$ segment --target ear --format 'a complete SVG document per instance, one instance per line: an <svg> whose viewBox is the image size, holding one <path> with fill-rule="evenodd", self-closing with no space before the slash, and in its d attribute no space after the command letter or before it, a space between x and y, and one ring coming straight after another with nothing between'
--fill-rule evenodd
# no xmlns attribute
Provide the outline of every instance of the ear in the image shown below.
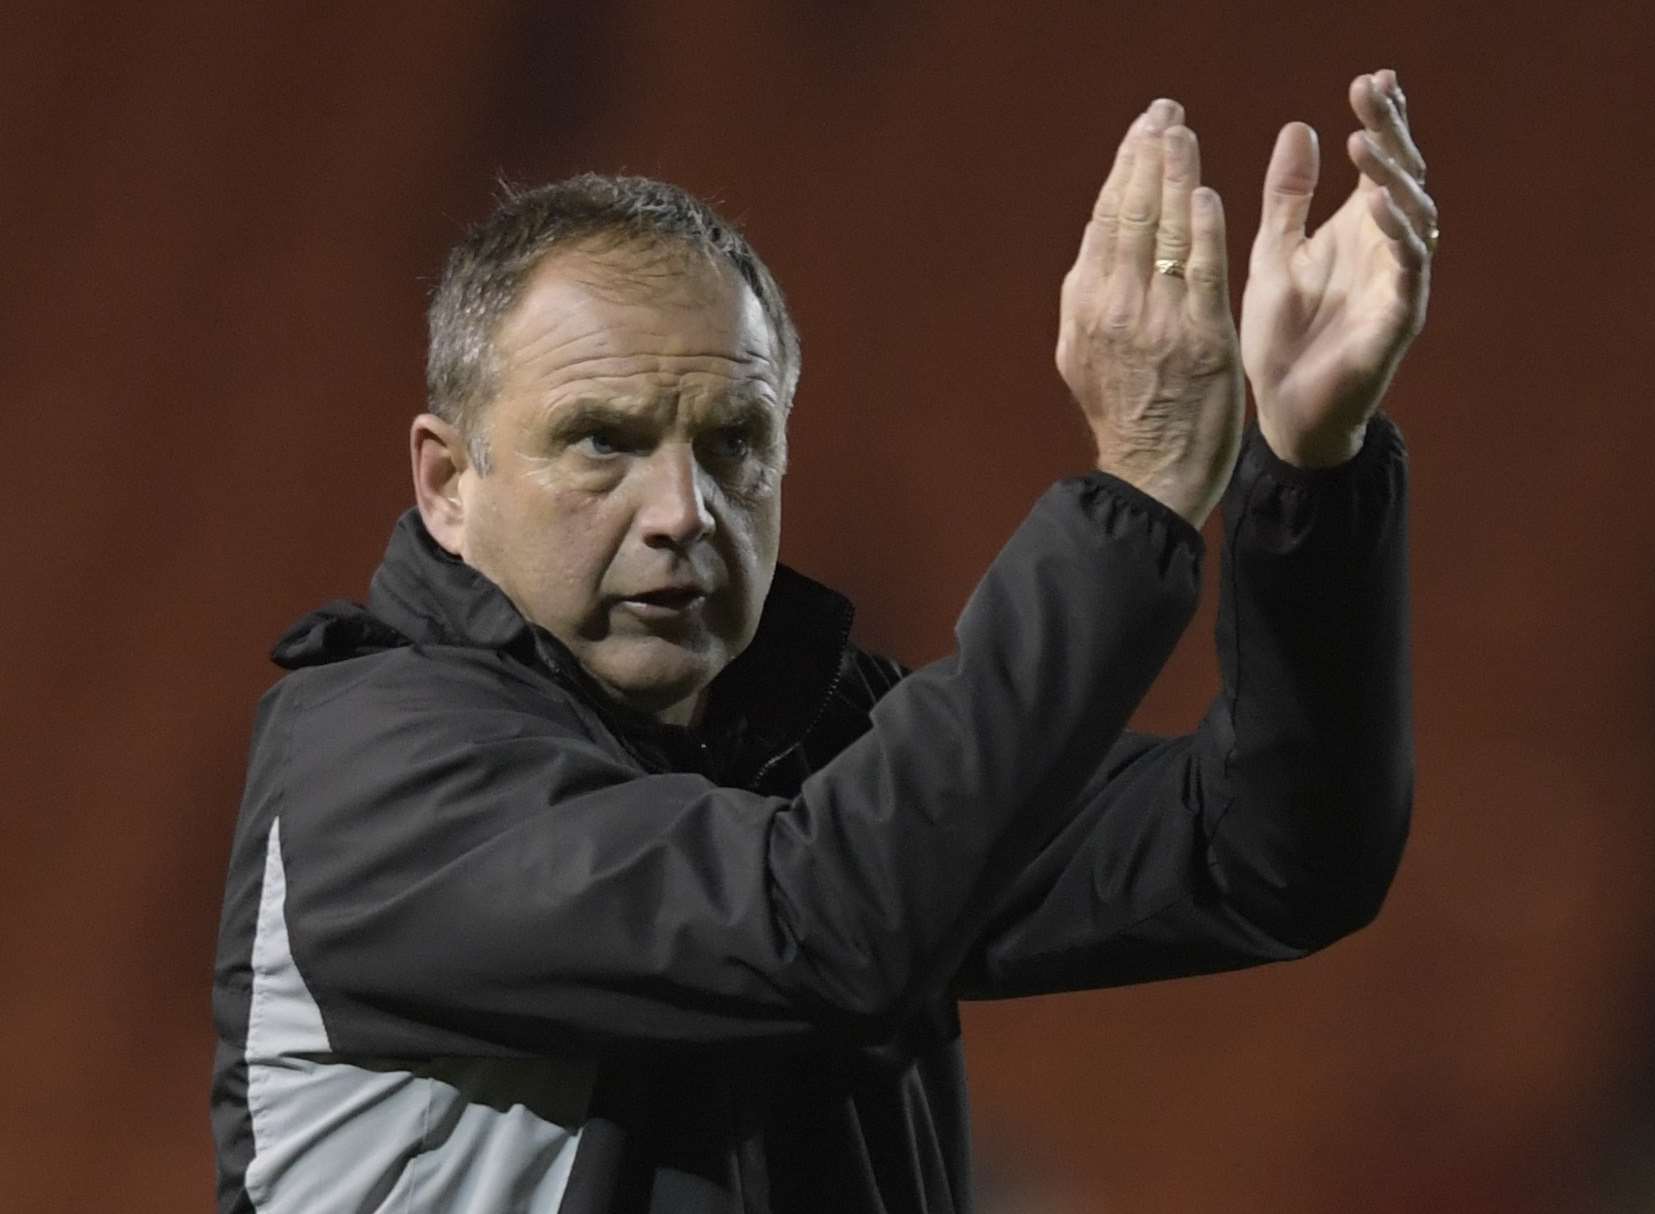
<svg viewBox="0 0 1655 1214"><path fill-rule="evenodd" d="M461 483L470 470L467 447L457 427L431 413L422 413L413 420L410 433L411 468L417 505L427 530L436 542L455 557L463 556L466 515Z"/></svg>

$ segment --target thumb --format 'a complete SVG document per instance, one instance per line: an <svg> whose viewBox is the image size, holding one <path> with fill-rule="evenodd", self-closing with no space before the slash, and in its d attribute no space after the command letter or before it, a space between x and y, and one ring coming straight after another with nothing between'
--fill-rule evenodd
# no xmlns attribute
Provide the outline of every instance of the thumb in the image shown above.
<svg viewBox="0 0 1655 1214"><path fill-rule="evenodd" d="M1288 253L1305 239L1305 228L1320 168L1317 136L1313 128L1302 122L1292 122L1283 127L1277 137L1265 177L1259 230L1252 251L1253 258Z"/></svg>

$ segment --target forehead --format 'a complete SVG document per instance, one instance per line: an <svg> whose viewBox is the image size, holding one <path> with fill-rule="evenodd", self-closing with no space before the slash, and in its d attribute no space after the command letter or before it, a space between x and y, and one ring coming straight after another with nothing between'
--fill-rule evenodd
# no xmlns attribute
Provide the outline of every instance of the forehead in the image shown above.
<svg viewBox="0 0 1655 1214"><path fill-rule="evenodd" d="M521 392L543 398L569 387L603 387L616 394L653 388L694 389L770 397L780 403L781 377L776 339L758 299L733 268L689 253L618 250L595 253L578 249L552 254L531 272L517 305L505 316L494 343L502 388L511 396Z"/></svg>

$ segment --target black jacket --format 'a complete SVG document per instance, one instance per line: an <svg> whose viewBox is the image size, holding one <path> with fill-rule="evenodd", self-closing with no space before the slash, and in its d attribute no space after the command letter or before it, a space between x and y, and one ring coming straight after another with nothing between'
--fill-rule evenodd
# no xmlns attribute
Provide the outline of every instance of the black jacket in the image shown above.
<svg viewBox="0 0 1655 1214"><path fill-rule="evenodd" d="M274 655L291 671L262 701L228 879L213 1003L221 1042L213 1087L222 1211L963 1211L972 1208L957 1000L1124 984L1297 957L1363 925L1378 910L1406 836L1411 780L1401 439L1382 418L1353 462L1321 473L1292 470L1250 435L1226 500L1219 636L1224 687L1194 735L1160 740L1124 728L1190 618L1198 592L1201 537L1181 519L1117 479L1099 473L1055 485L1005 546L961 614L955 655L911 674L849 646L849 603L798 574L780 568L753 645L718 678L699 732L660 726L609 705L555 639L525 621L491 582L438 549L411 510L398 524L366 608L337 602L296 624Z"/></svg>

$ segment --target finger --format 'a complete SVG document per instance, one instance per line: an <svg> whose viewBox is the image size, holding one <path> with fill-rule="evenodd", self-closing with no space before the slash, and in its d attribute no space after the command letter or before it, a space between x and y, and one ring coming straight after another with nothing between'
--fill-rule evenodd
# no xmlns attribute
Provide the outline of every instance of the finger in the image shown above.
<svg viewBox="0 0 1655 1214"><path fill-rule="evenodd" d="M1366 130L1373 136L1384 153L1399 164L1405 172L1423 182L1426 168L1424 160L1413 138L1406 118L1387 87L1386 81L1395 82L1395 73L1387 69L1383 72L1354 78L1350 87L1350 100L1353 111Z"/></svg>
<svg viewBox="0 0 1655 1214"><path fill-rule="evenodd" d="M1413 224L1388 191L1379 190L1373 192L1368 202L1369 212L1376 224L1388 239L1387 243L1394 259L1401 269L1411 275L1419 273L1429 261L1430 253L1424 236Z"/></svg>
<svg viewBox="0 0 1655 1214"><path fill-rule="evenodd" d="M1395 71L1387 68L1375 73L1382 89L1392 102L1405 122L1408 121L1407 101Z"/></svg>
<svg viewBox="0 0 1655 1214"><path fill-rule="evenodd" d="M1253 246L1253 258L1288 253L1305 239L1305 227L1319 173L1319 150L1315 130L1301 122L1288 123L1279 132L1265 176L1259 231Z"/></svg>
<svg viewBox="0 0 1655 1214"><path fill-rule="evenodd" d="M1187 261L1191 247L1191 194L1200 181L1199 146L1194 132L1181 124L1168 128L1162 138L1163 159L1160 220L1156 235L1155 260ZM1178 278L1167 275L1157 275L1169 285L1178 283Z"/></svg>
<svg viewBox="0 0 1655 1214"><path fill-rule="evenodd" d="M1084 234L1077 265L1083 262L1105 278L1110 271L1122 194L1132 169L1136 135L1148 120L1146 112L1135 119L1118 147L1113 163L1094 205L1091 219Z"/></svg>
<svg viewBox="0 0 1655 1214"><path fill-rule="evenodd" d="M1423 237L1436 229L1438 222L1437 208L1434 201L1417 180L1393 160L1384 154L1370 131L1352 132L1347 142L1347 150L1353 163L1364 178L1389 195L1410 226Z"/></svg>
<svg viewBox="0 0 1655 1214"><path fill-rule="evenodd" d="M1182 120L1183 112L1181 105L1169 99L1158 99L1134 120L1118 148L1112 167L1094 204L1092 220L1084 234L1080 255L1106 278L1112 267L1119 211L1126 183L1130 178L1136 134L1159 122L1163 124Z"/></svg>
<svg viewBox="0 0 1655 1214"><path fill-rule="evenodd" d="M1164 159L1162 133L1168 108L1157 102L1150 110L1146 125L1137 135L1131 174L1126 186L1118 221L1114 269L1125 272L1140 285L1146 284L1153 260L1157 229L1161 214L1162 173Z"/></svg>
<svg viewBox="0 0 1655 1214"><path fill-rule="evenodd" d="M1230 318L1226 231L1222 204L1218 193L1209 186L1195 188L1191 197L1191 251L1187 268L1186 308L1191 316L1207 324L1221 324Z"/></svg>

